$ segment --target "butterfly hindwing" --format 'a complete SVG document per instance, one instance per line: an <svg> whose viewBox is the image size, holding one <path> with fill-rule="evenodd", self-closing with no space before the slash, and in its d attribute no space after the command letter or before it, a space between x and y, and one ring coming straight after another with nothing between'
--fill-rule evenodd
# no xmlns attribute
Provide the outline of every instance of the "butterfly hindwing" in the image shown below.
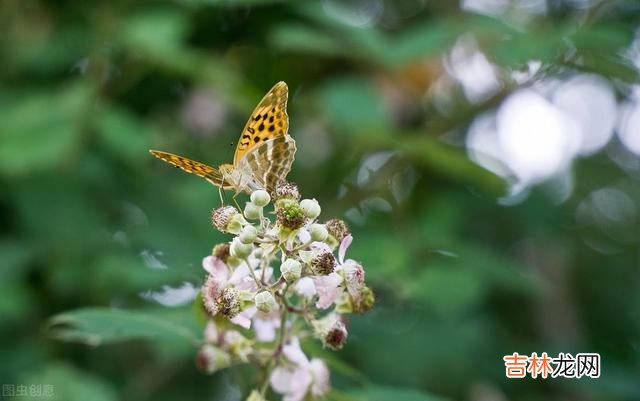
<svg viewBox="0 0 640 401"><path fill-rule="evenodd" d="M289 135L285 135L271 139L254 148L241 159L236 168L243 176L250 175L258 186L270 192L280 183L284 181L290 170L295 157L296 147L295 142Z"/></svg>
<svg viewBox="0 0 640 401"><path fill-rule="evenodd" d="M288 88L285 82L280 81L266 94L254 110L242 131L234 156L234 165L237 165L244 156L255 147L260 146L265 142L274 138L287 135L289 122L286 107L287 109Z"/></svg>

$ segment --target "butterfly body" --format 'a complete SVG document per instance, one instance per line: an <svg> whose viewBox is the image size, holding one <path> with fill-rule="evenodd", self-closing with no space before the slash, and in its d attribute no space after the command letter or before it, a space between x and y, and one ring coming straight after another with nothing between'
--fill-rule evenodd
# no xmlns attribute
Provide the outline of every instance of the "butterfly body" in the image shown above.
<svg viewBox="0 0 640 401"><path fill-rule="evenodd" d="M236 192L251 192L258 189L263 189L272 192L278 184L284 181L291 168L295 155L296 150L295 141L288 134L288 117L286 110L288 91L287 85L283 82L279 82L267 93L255 109L243 130L235 152L233 164L222 164L216 168L190 159L167 152L153 150L149 151L156 157L185 171L202 177L214 185L226 190L230 189Z"/></svg>

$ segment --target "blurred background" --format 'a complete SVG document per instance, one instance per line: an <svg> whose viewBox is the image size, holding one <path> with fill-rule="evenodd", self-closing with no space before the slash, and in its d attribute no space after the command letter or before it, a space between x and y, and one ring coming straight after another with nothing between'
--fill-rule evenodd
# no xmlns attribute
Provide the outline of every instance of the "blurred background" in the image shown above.
<svg viewBox="0 0 640 401"><path fill-rule="evenodd" d="M349 254L363 263L378 300L371 314L351 318L349 342L340 353L328 353L309 343L308 352L330 359L335 400L412 401L435 400L640 400L640 280L638 243L640 227L640 3L636 0L337 0L303 1L241 0L93 1L2 0L0 7L0 383L17 385L54 384L56 400L241 400L252 386L255 372L243 366L205 377L192 363L201 329L191 313L190 298L205 277L200 260L224 237L211 228L208 212L219 204L218 191L204 181L170 168L147 153L148 148L167 150L213 164L230 161L241 128L263 94L279 79L289 83L291 132L299 147L291 177L305 196L319 199L325 219L338 216L349 222L355 238ZM600 379L506 380L502 356L518 353L600 352L602 371ZM113 313L95 313L95 307L113 308Z"/></svg>

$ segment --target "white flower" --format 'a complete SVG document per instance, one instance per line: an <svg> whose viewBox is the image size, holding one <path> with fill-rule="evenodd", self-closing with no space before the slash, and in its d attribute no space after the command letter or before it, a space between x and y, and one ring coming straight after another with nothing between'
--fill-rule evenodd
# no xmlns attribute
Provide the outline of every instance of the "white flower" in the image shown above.
<svg viewBox="0 0 640 401"><path fill-rule="evenodd" d="M267 314L260 312L255 315L253 319L252 327L256 335L256 340L263 342L270 342L276 340L276 331L280 326L280 314L276 311L269 314Z"/></svg>
<svg viewBox="0 0 640 401"><path fill-rule="evenodd" d="M329 308L339 297L345 291L341 286L344 280L340 274L334 272L328 275L318 276L309 276L301 278L296 284L295 291L300 295L310 300L313 296L318 295L318 299L316 302L316 307L323 309Z"/></svg>
<svg viewBox="0 0 640 401"><path fill-rule="evenodd" d="M283 354L294 366L279 366L274 369L270 377L270 384L274 391L283 395L283 401L302 401L308 394L314 397L323 397L329 390L329 371L326 365L322 360L315 358L310 361L303 352L300 347L298 339L294 337L283 348Z"/></svg>

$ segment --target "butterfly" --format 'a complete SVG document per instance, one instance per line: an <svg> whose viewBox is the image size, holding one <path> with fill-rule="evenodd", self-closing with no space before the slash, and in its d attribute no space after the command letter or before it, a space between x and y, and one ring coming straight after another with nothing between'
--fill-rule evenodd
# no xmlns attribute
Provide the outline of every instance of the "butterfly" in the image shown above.
<svg viewBox="0 0 640 401"><path fill-rule="evenodd" d="M235 190L236 195L241 192L250 193L255 190L262 189L272 193L277 185L285 181L294 160L296 149L295 142L288 133L289 122L287 112L288 87L285 82L280 81L274 85L254 109L241 134L236 148L232 164L223 164L217 167L213 167L200 162L170 153L156 150L149 150L152 155L189 173L202 177L222 190Z"/></svg>

